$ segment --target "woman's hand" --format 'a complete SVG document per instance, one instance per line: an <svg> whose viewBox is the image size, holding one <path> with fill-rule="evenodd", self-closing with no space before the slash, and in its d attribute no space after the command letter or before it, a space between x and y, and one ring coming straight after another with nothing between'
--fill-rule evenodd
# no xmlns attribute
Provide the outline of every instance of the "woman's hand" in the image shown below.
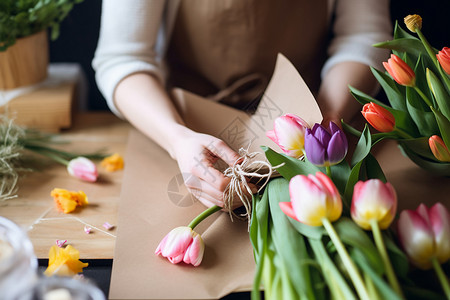
<svg viewBox="0 0 450 300"><path fill-rule="evenodd" d="M209 207L216 205L223 207L224 203L223 194L225 189L230 182L230 178L226 177L223 173L216 168L215 163L219 160L223 160L228 166L232 166L239 158L239 155L233 150L223 141L210 135L197 133L190 130L184 138L178 138L172 148L174 153L174 157L177 161L184 178L186 187L206 206ZM235 201L230 209L234 209L242 205L240 201Z"/></svg>

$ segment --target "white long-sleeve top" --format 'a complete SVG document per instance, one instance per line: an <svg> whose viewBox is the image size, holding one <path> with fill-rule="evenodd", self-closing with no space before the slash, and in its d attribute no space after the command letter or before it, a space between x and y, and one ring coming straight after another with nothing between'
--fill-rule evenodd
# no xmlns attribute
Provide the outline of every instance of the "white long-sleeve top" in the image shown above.
<svg viewBox="0 0 450 300"><path fill-rule="evenodd" d="M174 23L179 0L104 0L102 6L102 15L99 39L92 66L96 72L96 82L112 112L121 117L113 101L114 90L122 79L131 74L139 72L150 72L164 83L166 78L166 73L164 69L164 58L170 37L171 29ZM349 61L358 62L379 68L382 61L386 58L387 52L373 47L374 43L389 40L391 36L391 25L389 7L389 0L328 0L329 24L333 19L333 37L328 46L328 58L321 71L322 78L331 67L341 62Z"/></svg>

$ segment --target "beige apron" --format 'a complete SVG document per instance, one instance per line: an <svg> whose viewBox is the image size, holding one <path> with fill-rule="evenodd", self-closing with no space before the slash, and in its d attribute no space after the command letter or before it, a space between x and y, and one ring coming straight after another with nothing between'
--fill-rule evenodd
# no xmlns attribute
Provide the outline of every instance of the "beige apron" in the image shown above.
<svg viewBox="0 0 450 300"><path fill-rule="evenodd" d="M277 54L282 53L293 63L312 91L317 91L320 80L320 72L326 53L325 43L328 36L327 0L181 0L168 52L169 76L171 85L180 87L200 95L235 106L242 108L248 103L261 95L273 73Z"/></svg>

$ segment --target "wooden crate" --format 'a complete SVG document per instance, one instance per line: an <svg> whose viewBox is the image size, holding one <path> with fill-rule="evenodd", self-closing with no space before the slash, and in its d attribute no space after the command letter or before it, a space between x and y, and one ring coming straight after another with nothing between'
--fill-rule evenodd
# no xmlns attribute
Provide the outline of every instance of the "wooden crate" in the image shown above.
<svg viewBox="0 0 450 300"><path fill-rule="evenodd" d="M49 132L57 132L65 128L69 128L72 123L72 113L74 105L74 98L76 82L65 82L59 85L48 87L42 87L25 94L23 94L11 100L5 105L0 107L0 113L5 114L8 118L13 119L16 124Z"/></svg>

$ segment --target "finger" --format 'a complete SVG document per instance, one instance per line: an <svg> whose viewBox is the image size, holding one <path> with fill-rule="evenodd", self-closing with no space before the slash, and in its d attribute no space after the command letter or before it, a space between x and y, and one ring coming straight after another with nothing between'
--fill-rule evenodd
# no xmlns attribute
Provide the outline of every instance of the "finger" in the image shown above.
<svg viewBox="0 0 450 300"><path fill-rule="evenodd" d="M223 192L231 180L221 172L216 169L210 162L206 160L201 160L192 170L192 174L201 180L206 181L216 189Z"/></svg>
<svg viewBox="0 0 450 300"><path fill-rule="evenodd" d="M207 146L207 149L217 157L218 157L228 164L229 166L233 166L234 165L236 161L238 161L240 157L239 154L232 149L223 141L219 139L217 139L212 143Z"/></svg>
<svg viewBox="0 0 450 300"><path fill-rule="evenodd" d="M206 194L215 199L221 203L224 201L222 201L223 197L223 193L207 182L203 180L197 178L194 182L185 182L187 189L191 189L196 191L196 195L198 195L201 197L202 194Z"/></svg>
<svg viewBox="0 0 450 300"><path fill-rule="evenodd" d="M201 202L205 205L209 207L213 205L217 205L218 206L223 207L223 200L222 202L221 198L217 198L207 193L202 189L193 188L189 188L190 192Z"/></svg>

